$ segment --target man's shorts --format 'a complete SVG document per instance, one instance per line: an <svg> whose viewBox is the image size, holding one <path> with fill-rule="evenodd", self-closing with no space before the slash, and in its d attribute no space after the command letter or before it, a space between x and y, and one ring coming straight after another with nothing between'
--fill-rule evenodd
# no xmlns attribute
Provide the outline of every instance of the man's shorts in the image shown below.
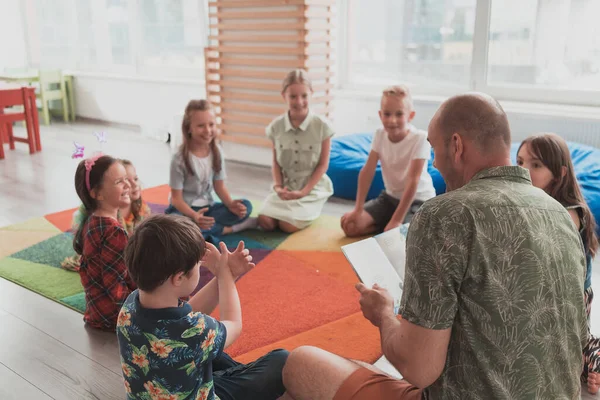
<svg viewBox="0 0 600 400"><path fill-rule="evenodd" d="M387 194L384 189L378 197L365 203L364 210L374 219L377 232L382 232L391 219L399 204L400 200L399 200ZM409 223L414 215L424 202L419 200L414 200L409 209L404 219L403 223Z"/></svg>
<svg viewBox="0 0 600 400"><path fill-rule="evenodd" d="M332 400L411 400L421 400L423 397L422 390L412 385L406 381L395 379L387 375L370 370L366 368L360 368L349 376L342 384Z"/></svg>

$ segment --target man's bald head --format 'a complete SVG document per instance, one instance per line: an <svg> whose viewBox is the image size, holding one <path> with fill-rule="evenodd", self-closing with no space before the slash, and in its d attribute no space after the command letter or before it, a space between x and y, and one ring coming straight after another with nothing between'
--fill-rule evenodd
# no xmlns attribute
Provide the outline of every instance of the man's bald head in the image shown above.
<svg viewBox="0 0 600 400"><path fill-rule="evenodd" d="M444 102L434 117L435 121L439 130L444 136L444 140L448 143L455 132L465 139L470 140L483 154L496 149L500 144L510 149L511 141L510 128L506 114L499 103L489 95L474 92L454 96Z"/></svg>

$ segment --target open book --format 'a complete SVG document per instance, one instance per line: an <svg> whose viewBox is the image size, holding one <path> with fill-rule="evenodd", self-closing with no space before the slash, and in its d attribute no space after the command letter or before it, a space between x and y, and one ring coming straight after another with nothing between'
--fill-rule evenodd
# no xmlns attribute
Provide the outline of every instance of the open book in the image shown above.
<svg viewBox="0 0 600 400"><path fill-rule="evenodd" d="M357 274L362 283L370 288L376 283L380 286L387 289L394 299L395 311L397 314L399 308L402 291L405 269L405 237L400 227L361 241L342 246L342 251Z"/></svg>

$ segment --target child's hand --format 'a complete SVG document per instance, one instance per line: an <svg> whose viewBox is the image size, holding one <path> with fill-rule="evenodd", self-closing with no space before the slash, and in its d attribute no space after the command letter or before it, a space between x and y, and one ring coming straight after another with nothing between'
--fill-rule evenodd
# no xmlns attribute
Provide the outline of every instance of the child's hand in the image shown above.
<svg viewBox="0 0 600 400"><path fill-rule="evenodd" d="M354 223L360 214L361 210L359 210L355 208L355 209L349 212L344 214L341 219L341 225L342 229L346 230L350 224Z"/></svg>
<svg viewBox="0 0 600 400"><path fill-rule="evenodd" d="M229 256L229 262L228 264L234 279L244 274L254 268L255 264L251 262L253 257L249 253L249 249L245 249L245 245L243 241L239 241L237 248Z"/></svg>
<svg viewBox="0 0 600 400"><path fill-rule="evenodd" d="M227 272L228 270L230 273L229 266L229 257L231 254L227 248L226 244L224 242L220 242L219 244L220 250L220 254L219 259L217 264L218 268L218 274L220 275Z"/></svg>
<svg viewBox="0 0 600 400"><path fill-rule="evenodd" d="M295 200L304 197L304 195L301 191L295 190L297 191L288 191L288 192L283 194L284 197L280 197L285 200Z"/></svg>
<svg viewBox="0 0 600 400"><path fill-rule="evenodd" d="M212 244L208 242L205 242L206 247L206 251L204 256L202 259L202 266L206 267L215 277L218 273L218 264L221 254L217 248Z"/></svg>
<svg viewBox="0 0 600 400"><path fill-rule="evenodd" d="M287 194L289 193L289 189L287 187L283 187L277 186L279 187L275 187L275 191L279 197L283 200L286 200Z"/></svg>
<svg viewBox="0 0 600 400"><path fill-rule="evenodd" d="M227 207L232 213L241 218L245 217L247 213L247 209L243 202L244 201L237 199L239 200L233 200L231 204Z"/></svg>
<svg viewBox="0 0 600 400"><path fill-rule="evenodd" d="M393 221L395 220L390 220L386 226L384 230L384 232L397 228L402 224L399 222Z"/></svg>
<svg viewBox="0 0 600 400"><path fill-rule="evenodd" d="M208 208L205 208L201 209L195 213L194 220L202 230L207 230L211 228L214 224L215 223L214 219L215 218L203 216L208 210Z"/></svg>

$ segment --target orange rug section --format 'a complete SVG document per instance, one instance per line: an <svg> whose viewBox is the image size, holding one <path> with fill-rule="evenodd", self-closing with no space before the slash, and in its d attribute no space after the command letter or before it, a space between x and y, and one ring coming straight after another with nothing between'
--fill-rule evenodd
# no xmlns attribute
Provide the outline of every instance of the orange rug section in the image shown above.
<svg viewBox="0 0 600 400"><path fill-rule="evenodd" d="M347 284L354 285L360 281L357 275L351 267L343 253L339 252L313 251L293 251L291 250L286 252L293 257L303 262L305 268L308 268L320 274L328 275L329 276Z"/></svg>
<svg viewBox="0 0 600 400"><path fill-rule="evenodd" d="M303 263L285 252L274 250L252 271L241 279L237 284L243 313L243 330L241 336L227 351L233 357L343 318L360 311L358 300L359 295L352 285L346 284L324 274L320 274L305 267Z"/></svg>
<svg viewBox="0 0 600 400"><path fill-rule="evenodd" d="M45 218L63 232L65 232L71 229L72 219L73 221L73 215L77 208L66 210L64 211L46 215Z"/></svg>
<svg viewBox="0 0 600 400"><path fill-rule="evenodd" d="M169 185L162 185L155 187L150 188L142 190L142 197L144 202L151 203L165 205L169 204L168 198L170 191Z"/></svg>
<svg viewBox="0 0 600 400"><path fill-rule="evenodd" d="M238 362L247 363L255 360L270 351L281 348L290 351L298 347L305 345L315 346L346 358L371 363L375 362L382 355L378 330L359 312L349 316L291 337L254 350L235 358Z"/></svg>

